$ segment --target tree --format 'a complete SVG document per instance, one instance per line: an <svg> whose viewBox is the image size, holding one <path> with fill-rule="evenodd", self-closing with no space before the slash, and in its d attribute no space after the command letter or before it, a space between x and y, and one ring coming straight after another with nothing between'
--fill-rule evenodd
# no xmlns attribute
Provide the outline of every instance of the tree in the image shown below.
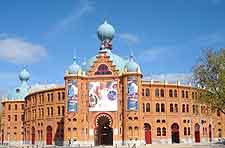
<svg viewBox="0 0 225 148"><path fill-rule="evenodd" d="M204 51L203 55L201 56L200 60L194 68L193 71L193 77L194 83L202 88L203 89L198 89L199 94L198 99L201 103L205 103L206 104L210 107L212 111L219 111L225 114L225 49L220 49L222 50L216 51L208 50Z"/></svg>

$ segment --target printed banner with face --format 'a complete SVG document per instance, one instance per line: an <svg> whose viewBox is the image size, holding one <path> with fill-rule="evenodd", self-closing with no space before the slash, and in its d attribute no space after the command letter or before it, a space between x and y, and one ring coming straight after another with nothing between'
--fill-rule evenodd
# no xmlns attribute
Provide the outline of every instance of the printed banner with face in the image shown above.
<svg viewBox="0 0 225 148"><path fill-rule="evenodd" d="M127 107L128 111L132 111L130 110L137 111L138 109L138 90L137 79L136 81L135 77L130 77L128 78L127 89L128 102Z"/></svg>
<svg viewBox="0 0 225 148"><path fill-rule="evenodd" d="M72 80L68 82L67 88L68 92L67 95L68 101L67 108L68 112L77 112L78 110L78 93L77 82L74 80Z"/></svg>
<svg viewBox="0 0 225 148"><path fill-rule="evenodd" d="M117 111L117 81L107 81L105 82L89 82L89 111Z"/></svg>

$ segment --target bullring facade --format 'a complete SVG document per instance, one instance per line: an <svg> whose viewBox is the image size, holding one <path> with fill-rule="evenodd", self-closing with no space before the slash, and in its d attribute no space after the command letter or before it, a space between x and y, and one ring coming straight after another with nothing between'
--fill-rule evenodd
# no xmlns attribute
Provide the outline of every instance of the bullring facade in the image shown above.
<svg viewBox="0 0 225 148"><path fill-rule="evenodd" d="M3 109L1 125L1 139L2 143L22 143L52 145L62 145L70 143L73 145L79 144L84 145L121 145L131 143L141 144L162 143L209 143L217 140L225 136L225 131L223 122L225 118L223 114L210 112L206 105L197 103L198 90L190 85L185 85L178 82L172 85L166 81L161 82L152 80L144 80L140 67L136 62L132 54L129 57L129 59L124 59L113 53L112 45L112 41L115 31L113 27L105 21L97 30L98 37L101 42L100 48L97 54L89 59L82 65L77 64L75 57L73 63L69 66L64 75L65 85L46 84L44 85L39 84L30 86L28 82L30 75L25 67L19 76L21 84L10 92L2 101Z"/></svg>

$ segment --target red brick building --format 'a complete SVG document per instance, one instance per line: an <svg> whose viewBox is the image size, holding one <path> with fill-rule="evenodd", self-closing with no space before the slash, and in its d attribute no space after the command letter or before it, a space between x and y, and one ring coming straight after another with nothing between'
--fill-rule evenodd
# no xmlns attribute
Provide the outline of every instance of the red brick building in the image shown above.
<svg viewBox="0 0 225 148"><path fill-rule="evenodd" d="M114 28L106 22L98 28L97 35L101 42L100 48L97 54L89 59L83 65L78 65L75 58L73 64L69 66L64 76L65 81L64 86L54 85L37 85L29 86L28 81L30 76L29 72L25 69L20 73L19 77L21 81L21 85L15 89L2 101L3 109L1 136L2 142L41 144L51 145L52 144L61 145L71 143L72 145L79 144L84 145L88 144L97 145L119 145L131 143L143 144L160 143L209 143L225 136L225 128L223 123L225 116L219 113L211 113L207 106L196 102L198 95L196 89L190 85L184 85L179 82L172 84L165 81L161 82L152 80L148 81L144 80L140 66L135 61L133 55L130 55L129 59L124 59L113 53L112 44L112 40L114 36Z"/></svg>

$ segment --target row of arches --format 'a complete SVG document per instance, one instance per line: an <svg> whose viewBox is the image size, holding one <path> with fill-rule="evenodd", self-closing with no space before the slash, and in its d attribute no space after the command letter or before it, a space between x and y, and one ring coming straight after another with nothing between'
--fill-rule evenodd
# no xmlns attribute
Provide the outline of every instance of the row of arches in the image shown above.
<svg viewBox="0 0 225 148"><path fill-rule="evenodd" d="M173 123L171 126L171 137L172 143L180 143L180 139L179 126L177 123ZM144 123L145 135L145 140L146 144L151 144L152 142L151 132L151 128L150 124L146 123ZM196 122L194 129L194 135L195 143L200 143L201 139L200 141L200 125L197 123ZM212 139L212 127L210 123L209 128L209 140L211 143ZM157 135L160 135L161 137L161 128L157 128ZM166 135L166 128L162 129L162 134ZM188 133L190 132L190 130L188 127ZM187 128L186 127L185 132L187 132ZM190 135L190 134L186 134L186 135Z"/></svg>
<svg viewBox="0 0 225 148"><path fill-rule="evenodd" d="M48 145L52 145L52 127L50 126L49 125L46 129L46 134L47 132L46 137L46 144ZM36 136L35 137L36 130L35 132L35 127L32 127L31 138L31 144L35 144L36 140L35 138Z"/></svg>
<svg viewBox="0 0 225 148"><path fill-rule="evenodd" d="M158 97L164 97L165 95L165 90L163 89L155 88L154 93L155 96ZM169 90L169 97L178 97L178 92L175 88L174 90L170 89ZM142 96L150 96L150 90L149 88L145 88L145 90L143 87L142 92ZM184 98L188 98L189 96L189 92L187 91L182 90L181 93L181 97Z"/></svg>

